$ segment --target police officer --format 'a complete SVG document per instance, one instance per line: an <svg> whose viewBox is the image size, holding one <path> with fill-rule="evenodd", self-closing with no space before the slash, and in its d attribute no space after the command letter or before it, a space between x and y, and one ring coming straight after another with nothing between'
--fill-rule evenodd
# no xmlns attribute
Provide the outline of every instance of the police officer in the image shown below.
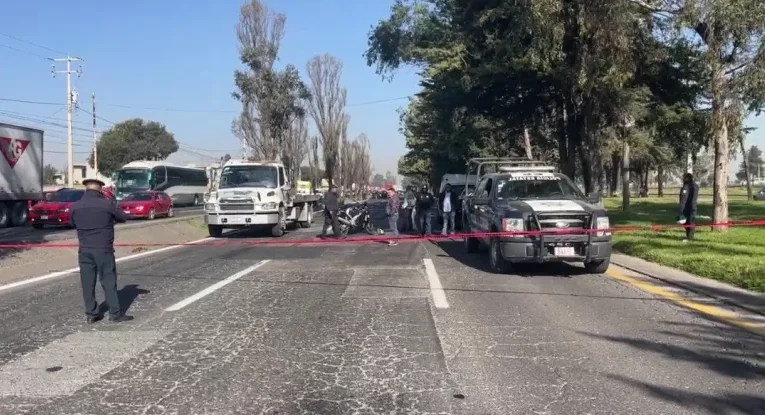
<svg viewBox="0 0 765 415"><path fill-rule="evenodd" d="M324 208L325 218L323 228L320 237L326 237L327 230L331 225L335 237L340 237L340 232L338 220L339 202L337 192L337 186L333 185L324 197Z"/></svg>
<svg viewBox="0 0 765 415"><path fill-rule="evenodd" d="M114 250L115 222L123 223L127 221L127 216L113 203L105 198L102 192L104 184L101 180L91 178L83 180L86 190L82 198L73 205L70 212L71 224L77 231L79 243L79 252L78 256L81 280L81 285L88 323L100 321L104 316L99 313L95 295L96 280L99 278L109 307L109 321L118 322L130 321L134 317L126 315L121 309L117 289L117 283L116 264Z"/></svg>
<svg viewBox="0 0 765 415"><path fill-rule="evenodd" d="M435 202L434 196L431 194L427 185L423 185L420 192L417 196L416 203L416 222L423 236L432 234L431 225L431 210Z"/></svg>
<svg viewBox="0 0 765 415"><path fill-rule="evenodd" d="M680 223L685 224L686 236L686 241L694 239L695 229L695 222L697 210L697 204L699 189L699 185L695 182L692 173L686 173L683 177L683 186L681 190L679 203L680 217Z"/></svg>

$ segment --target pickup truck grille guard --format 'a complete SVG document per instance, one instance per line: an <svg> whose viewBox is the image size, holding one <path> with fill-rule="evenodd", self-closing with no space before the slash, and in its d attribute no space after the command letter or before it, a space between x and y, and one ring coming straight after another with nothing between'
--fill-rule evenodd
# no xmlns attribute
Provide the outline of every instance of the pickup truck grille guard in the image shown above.
<svg viewBox="0 0 765 415"><path fill-rule="evenodd" d="M539 213L535 212L528 217L526 225L529 231L546 231L556 229L560 229L556 226L542 226L552 223L556 224L562 222L569 224L565 229L591 229L593 225L593 213L567 212L551 212ZM592 232L586 232L586 241L582 241L578 239L582 234L577 233L565 235L551 235L541 234L537 236L529 236L535 241L537 256L536 257L537 262L544 262L547 255L546 242L567 242L583 244L585 254L583 258L586 263L591 259Z"/></svg>

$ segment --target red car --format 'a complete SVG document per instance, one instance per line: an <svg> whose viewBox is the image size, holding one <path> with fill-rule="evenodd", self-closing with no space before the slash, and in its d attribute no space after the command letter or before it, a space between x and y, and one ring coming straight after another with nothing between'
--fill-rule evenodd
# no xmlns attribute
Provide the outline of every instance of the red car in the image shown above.
<svg viewBox="0 0 765 415"><path fill-rule="evenodd" d="M40 229L47 225L70 226L70 219L69 212L72 205L83 197L85 191L81 189L63 189L50 193L46 192L46 199L35 204L31 209L29 213L29 221L35 229Z"/></svg>
<svg viewBox="0 0 765 415"><path fill-rule="evenodd" d="M131 218L143 218L151 220L158 216L163 216L170 217L174 216L173 205L172 199L165 192L155 191L143 191L128 194L119 204L119 208Z"/></svg>

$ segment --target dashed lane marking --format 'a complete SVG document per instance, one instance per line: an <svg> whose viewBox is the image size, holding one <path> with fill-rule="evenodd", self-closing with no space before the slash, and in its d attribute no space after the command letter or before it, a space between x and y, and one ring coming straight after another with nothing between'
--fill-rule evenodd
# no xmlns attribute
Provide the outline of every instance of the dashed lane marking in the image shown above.
<svg viewBox="0 0 765 415"><path fill-rule="evenodd" d="M425 258L423 260L428 281L430 285L430 289L433 299L435 307L443 309L449 308L449 305L437 271L431 258Z"/></svg>
<svg viewBox="0 0 765 415"><path fill-rule="evenodd" d="M177 311L211 294L221 288L247 275L269 262L269 260L263 260L216 283L193 295L167 308L165 311Z"/></svg>

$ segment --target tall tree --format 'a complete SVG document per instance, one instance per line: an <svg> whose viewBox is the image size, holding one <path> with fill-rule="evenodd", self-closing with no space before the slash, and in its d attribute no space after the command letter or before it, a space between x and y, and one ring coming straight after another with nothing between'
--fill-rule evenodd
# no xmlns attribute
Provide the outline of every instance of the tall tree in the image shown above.
<svg viewBox="0 0 765 415"><path fill-rule="evenodd" d="M56 177L58 174L58 170L52 165L48 164L44 166L43 173L43 181L45 185L51 185L56 184Z"/></svg>
<svg viewBox="0 0 765 415"><path fill-rule="evenodd" d="M234 74L237 91L232 94L242 105L242 113L232 123L232 131L251 149L256 159L279 160L286 164L296 155L284 152L289 146L289 130L295 119L303 117L305 113L302 103L311 97L295 66L288 65L281 71L275 70L274 65L278 58L279 48L284 35L286 18L283 14L275 13L258 0L250 0L241 8L237 34L241 61L248 68L244 71L238 70Z"/></svg>
<svg viewBox="0 0 765 415"><path fill-rule="evenodd" d="M309 90L312 96L308 111L315 123L321 140L326 176L332 186L337 173L336 169L340 155L339 150L341 136L349 121L348 116L345 112L347 90L341 86L342 64L336 57L328 54L313 57L307 64L307 71L310 82Z"/></svg>
<svg viewBox="0 0 765 415"><path fill-rule="evenodd" d="M309 138L308 149L308 157L309 169L308 180L310 180L314 189L320 187L322 178L324 174L320 167L320 159L321 153L319 145L320 140L319 137L314 135Z"/></svg>
<svg viewBox="0 0 765 415"><path fill-rule="evenodd" d="M164 160L170 155L178 151L179 147L174 135L168 131L164 125L154 121L146 121L137 118L118 123L103 133L97 145L99 167L99 171L106 176L130 162L140 160ZM93 168L93 158L92 153L88 164Z"/></svg>

